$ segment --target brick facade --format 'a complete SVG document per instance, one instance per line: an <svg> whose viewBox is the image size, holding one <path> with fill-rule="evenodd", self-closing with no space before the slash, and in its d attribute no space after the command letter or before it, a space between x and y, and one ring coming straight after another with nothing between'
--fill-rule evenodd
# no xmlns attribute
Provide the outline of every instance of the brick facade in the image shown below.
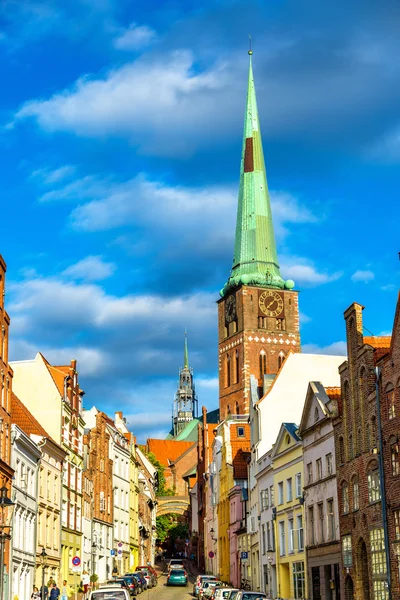
<svg viewBox="0 0 400 600"><path fill-rule="evenodd" d="M381 415L383 459L384 465L388 532L392 599L400 598L400 586L399 582L400 572L400 467L399 447L400 427L400 295L399 295L392 335L390 348L387 356L383 357L377 364L381 369L380 387L379 385Z"/></svg>
<svg viewBox="0 0 400 600"><path fill-rule="evenodd" d="M11 455L11 400L13 371L8 362L9 331L10 319L5 309L4 301L5 299L5 284L6 264L0 254L0 397L0 418L2 424L0 430L0 486L6 486L9 491L8 495L10 496L11 482L14 473L10 465ZM9 542L7 539L5 547L5 573L9 574Z"/></svg>
<svg viewBox="0 0 400 600"><path fill-rule="evenodd" d="M265 288L242 286L231 294L221 299L218 304L219 375L220 405L220 419L223 420L229 414L248 414L250 402L250 375L254 375L258 381L260 397L263 389L263 375L269 373L277 373L290 348L296 352L300 351L298 293L294 291L269 290ZM277 317L267 316L261 311L262 295L266 292L272 292L280 296L283 308Z"/></svg>
<svg viewBox="0 0 400 600"><path fill-rule="evenodd" d="M381 355L385 341L380 338L363 338L362 305L354 303L345 312L348 359L340 366L341 390L341 402L339 402L339 415L334 424L340 532L342 560L341 577L345 600L381 600L386 598L386 585L384 539L379 475L378 454L377 419L375 386L375 367L377 358Z"/></svg>

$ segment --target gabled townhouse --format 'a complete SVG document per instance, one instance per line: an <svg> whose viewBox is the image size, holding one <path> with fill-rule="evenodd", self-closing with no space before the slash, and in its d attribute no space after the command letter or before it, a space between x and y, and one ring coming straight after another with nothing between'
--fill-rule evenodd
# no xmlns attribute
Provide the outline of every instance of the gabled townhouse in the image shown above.
<svg viewBox="0 0 400 600"><path fill-rule="evenodd" d="M376 394L376 369L379 359L389 352L391 339L386 336L363 336L362 307L359 303L353 303L345 312L347 348L348 359L340 366L341 390L341 400L338 417L334 421L338 498L342 561L340 574L345 600L386 600L388 596L388 574L387 549L382 503L382 470L380 464L382 453L380 446L381 439L377 406L379 399Z"/></svg>
<svg viewBox="0 0 400 600"><path fill-rule="evenodd" d="M11 400L13 371L8 361L9 334L10 318L5 309L5 295L6 265L2 256L0 254L0 419L1 423L0 432L0 487L7 488L8 497L10 497L13 472L10 462L11 460L11 438L10 434L11 426ZM4 574L3 589L8 591L10 579L10 544L9 540L5 540L4 561Z"/></svg>
<svg viewBox="0 0 400 600"><path fill-rule="evenodd" d="M14 478L12 492L12 499L15 504L13 518L11 545L11 597L25 598L30 596L35 580L36 558L36 539L38 507L38 479L41 451L37 443L30 438L29 434L22 429L23 419L18 418L22 411L17 411L17 416L13 410L15 404L19 402L13 393L12 399L11 452L11 465L14 470ZM41 518L38 526L43 528L44 544L48 547L59 546L60 538L53 539L53 530L54 522L48 512L45 520ZM18 421L21 425L12 421ZM42 512L39 517L43 517Z"/></svg>
<svg viewBox="0 0 400 600"><path fill-rule="evenodd" d="M113 462L111 451L111 435L108 428L109 417L103 412L93 407L89 410L84 410L85 432L84 510L86 519L91 522L90 542L90 567L89 572L98 576L98 581L102 583L111 577L113 566L113 560L111 553L114 547Z"/></svg>
<svg viewBox="0 0 400 600"><path fill-rule="evenodd" d="M63 464L62 500L61 577L72 581L77 578L72 563L72 557L82 555L82 499L83 445L84 423L82 413L82 400L84 393L80 388L76 360L71 360L70 365L53 366L38 352L34 360L12 362L14 373L14 392L33 415L43 426L53 440L63 448L67 454Z"/></svg>
<svg viewBox="0 0 400 600"><path fill-rule="evenodd" d="M63 463L67 455L66 451L50 437L43 427L29 411L25 405L13 394L11 415L13 424L26 434L40 451L39 472L34 475L36 480L32 481L32 469L22 457L15 454L16 472L14 478L14 486L21 500L21 493L24 501L29 498L30 507L25 512L25 518L30 512L30 520L37 525L34 534L34 560L36 569L35 584L40 587L44 567L46 582L52 577L56 581L60 581L61 555L61 506ZM18 528L21 533L21 521L25 509L21 508L14 515L14 533ZM41 555L44 548L46 555L46 560L43 566ZM17 453L19 444L16 438L13 445ZM22 535L26 529L22 527Z"/></svg>
<svg viewBox="0 0 400 600"><path fill-rule="evenodd" d="M157 502L156 496L157 476L157 470L152 464L139 447L136 447L136 454L139 465L139 561L140 565L144 565L148 563L154 564L155 556L156 534L156 524Z"/></svg>
<svg viewBox="0 0 400 600"><path fill-rule="evenodd" d="M266 593L268 597L276 598L277 594L276 569L275 547L274 494L274 475L272 459L272 449L257 460L257 471L255 476L257 481L257 488L259 495L260 519L259 523L260 539L260 587L262 592Z"/></svg>
<svg viewBox="0 0 400 600"><path fill-rule="evenodd" d="M292 598L296 600L302 600L307 597L306 560L304 534L303 481L303 462L302 443L297 434L298 427L293 423L283 423L281 427L271 455L274 469L274 488L275 508L274 512L275 526L277 586L277 593L279 598Z"/></svg>
<svg viewBox="0 0 400 600"><path fill-rule="evenodd" d="M340 575L341 554L340 547L339 521L336 472L336 460L333 421L338 415L341 393L339 387L325 388L321 382L310 382L307 392L302 416L298 433L303 443L303 456L305 476L304 487L304 510L307 528L306 533L306 541L307 575L313 600L338 600L344 596Z"/></svg>

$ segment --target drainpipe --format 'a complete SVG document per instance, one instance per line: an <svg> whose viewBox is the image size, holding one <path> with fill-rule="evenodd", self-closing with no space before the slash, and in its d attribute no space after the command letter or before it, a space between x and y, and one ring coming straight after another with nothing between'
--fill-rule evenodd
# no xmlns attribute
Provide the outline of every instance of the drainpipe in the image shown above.
<svg viewBox="0 0 400 600"><path fill-rule="evenodd" d="M386 551L385 553L387 573L388 600L392 600L391 587L390 554L388 529L387 516L386 492L385 489L384 464L383 459L383 444L381 424L380 396L379 385L381 375L381 371L380 367L376 367L375 371L376 375L375 385L376 393L377 412L378 430L378 439L379 449L378 460L381 490L381 500L382 518L384 534L385 547Z"/></svg>

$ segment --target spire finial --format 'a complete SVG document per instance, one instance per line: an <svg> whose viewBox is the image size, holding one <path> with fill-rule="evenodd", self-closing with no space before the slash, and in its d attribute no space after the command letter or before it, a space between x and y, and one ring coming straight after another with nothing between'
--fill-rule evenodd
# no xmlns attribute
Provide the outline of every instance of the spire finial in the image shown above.
<svg viewBox="0 0 400 600"><path fill-rule="evenodd" d="M184 336L184 368L189 368L188 351L187 335L187 331L185 327Z"/></svg>
<svg viewBox="0 0 400 600"><path fill-rule="evenodd" d="M251 56L253 54L252 47L252 39L250 33L249 35L249 47L248 54Z"/></svg>

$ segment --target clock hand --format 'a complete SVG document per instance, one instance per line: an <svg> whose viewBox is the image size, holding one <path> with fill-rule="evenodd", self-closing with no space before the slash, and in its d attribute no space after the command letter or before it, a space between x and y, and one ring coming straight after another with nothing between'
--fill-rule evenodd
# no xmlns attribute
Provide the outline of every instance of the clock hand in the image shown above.
<svg viewBox="0 0 400 600"><path fill-rule="evenodd" d="M275 299L273 299L267 306L266 308L268 309L275 301Z"/></svg>

